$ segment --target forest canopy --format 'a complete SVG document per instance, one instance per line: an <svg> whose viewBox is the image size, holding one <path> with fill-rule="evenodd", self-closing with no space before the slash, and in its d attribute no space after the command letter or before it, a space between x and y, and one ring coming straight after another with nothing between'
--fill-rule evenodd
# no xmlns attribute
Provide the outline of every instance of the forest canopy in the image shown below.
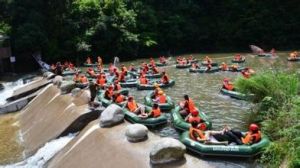
<svg viewBox="0 0 300 168"><path fill-rule="evenodd" d="M59 59L83 59L88 55L96 56L100 55L110 61L113 56L118 56L122 59L132 59L142 57L196 52L247 51L249 44L256 44L267 49L274 48L283 50L297 48L300 42L299 28L300 24L300 2L296 0L283 1L275 0L246 0L240 1L230 0L123 0L5 0L0 0L0 34L5 34L11 36L11 44L14 55L20 58L29 58L34 52L40 52L45 60L52 61Z"/></svg>

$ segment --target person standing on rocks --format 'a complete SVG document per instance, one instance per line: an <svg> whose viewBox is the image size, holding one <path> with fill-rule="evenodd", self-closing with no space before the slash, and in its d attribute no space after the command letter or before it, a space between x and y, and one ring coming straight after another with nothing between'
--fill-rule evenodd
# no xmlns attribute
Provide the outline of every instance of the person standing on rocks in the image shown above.
<svg viewBox="0 0 300 168"><path fill-rule="evenodd" d="M92 81L91 80L89 87L91 98L89 103L90 107L95 107L94 101L98 90L98 88L97 84Z"/></svg>

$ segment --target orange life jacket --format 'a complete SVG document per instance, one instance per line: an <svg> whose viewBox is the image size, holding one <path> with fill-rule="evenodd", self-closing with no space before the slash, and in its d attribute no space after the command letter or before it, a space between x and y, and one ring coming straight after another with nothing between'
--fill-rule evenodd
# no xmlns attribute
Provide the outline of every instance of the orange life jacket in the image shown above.
<svg viewBox="0 0 300 168"><path fill-rule="evenodd" d="M166 103L167 102L166 97L165 95L160 95L159 98L159 103Z"/></svg>
<svg viewBox="0 0 300 168"><path fill-rule="evenodd" d="M108 89L107 91L106 89L105 96L107 97L112 98L113 94L113 90Z"/></svg>
<svg viewBox="0 0 300 168"><path fill-rule="evenodd" d="M156 67L152 67L154 68L152 69L154 74L155 74L159 73L158 69Z"/></svg>
<svg viewBox="0 0 300 168"><path fill-rule="evenodd" d="M136 102L135 101L134 99L132 102L128 101L127 106L129 110L129 111L134 112L138 107Z"/></svg>
<svg viewBox="0 0 300 168"><path fill-rule="evenodd" d="M196 110L196 108L193 101L189 98L189 99L190 100L186 101L188 110L190 112Z"/></svg>
<svg viewBox="0 0 300 168"><path fill-rule="evenodd" d="M247 71L243 72L242 71L242 75L246 78L250 78L251 76L251 74Z"/></svg>
<svg viewBox="0 0 300 168"><path fill-rule="evenodd" d="M188 121L190 123L195 122L200 123L201 119L199 116L193 117L194 116L189 116Z"/></svg>
<svg viewBox="0 0 300 168"><path fill-rule="evenodd" d="M164 75L161 80L162 83L167 84L169 81L169 77L166 75Z"/></svg>
<svg viewBox="0 0 300 168"><path fill-rule="evenodd" d="M114 86L114 90L116 90L117 91L122 89L120 85L121 84L115 84Z"/></svg>
<svg viewBox="0 0 300 168"><path fill-rule="evenodd" d="M106 83L106 79L101 77L101 78L97 80L97 84L102 85L100 86L104 86Z"/></svg>
<svg viewBox="0 0 300 168"><path fill-rule="evenodd" d="M253 134L254 133L248 132L247 131L245 138L242 138L243 145L244 144L255 143L260 141L261 137L261 133L259 130L258 132Z"/></svg>
<svg viewBox="0 0 300 168"><path fill-rule="evenodd" d="M124 96L120 94L115 100L116 103L120 103L124 101Z"/></svg>
<svg viewBox="0 0 300 168"><path fill-rule="evenodd" d="M224 84L225 89L231 91L234 89L234 85L229 83L228 84Z"/></svg>
<svg viewBox="0 0 300 168"><path fill-rule="evenodd" d="M224 71L228 69L228 66L226 64L222 64L221 67L222 70Z"/></svg>
<svg viewBox="0 0 300 168"><path fill-rule="evenodd" d="M148 81L145 77L141 77L140 80L140 84L147 84L148 82Z"/></svg>
<svg viewBox="0 0 300 168"><path fill-rule="evenodd" d="M205 139L205 133L204 135L203 131L200 130L192 127L190 127L189 130L189 135L191 139L196 141L198 136L199 137L201 138L199 139Z"/></svg>
<svg viewBox="0 0 300 168"><path fill-rule="evenodd" d="M160 108L156 108L158 109L152 109L152 113L154 118L159 117L161 113L161 112Z"/></svg>

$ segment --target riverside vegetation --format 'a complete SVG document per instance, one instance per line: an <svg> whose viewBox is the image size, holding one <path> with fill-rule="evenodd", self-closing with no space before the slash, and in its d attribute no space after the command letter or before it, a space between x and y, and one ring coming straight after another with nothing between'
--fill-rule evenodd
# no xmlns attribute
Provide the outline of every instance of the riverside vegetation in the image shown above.
<svg viewBox="0 0 300 168"><path fill-rule="evenodd" d="M292 72L288 72L268 71L256 75L248 79L239 78L235 83L237 88L244 93L254 93L255 95L254 101L259 102L253 110L252 121L260 123L263 132L268 135L272 142L272 143L264 152L260 160L266 167L274 167L285 166L293 168L300 167L300 98L299 94L300 92L299 85L300 79L299 74Z"/></svg>

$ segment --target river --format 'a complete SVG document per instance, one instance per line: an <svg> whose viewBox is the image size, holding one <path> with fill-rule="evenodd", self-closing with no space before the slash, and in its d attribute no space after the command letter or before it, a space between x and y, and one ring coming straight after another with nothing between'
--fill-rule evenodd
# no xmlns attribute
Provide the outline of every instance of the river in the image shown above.
<svg viewBox="0 0 300 168"><path fill-rule="evenodd" d="M220 129L226 124L233 128L238 128L242 130L247 130L247 119L251 113L251 107L254 105L250 102L233 99L223 95L219 92L222 85L222 80L226 77L231 79L232 81L242 75L236 72L220 72L207 74L189 73L187 69L176 69L174 64L176 57L169 57L170 66L162 67L161 69L165 70L170 78L176 81L175 86L165 89L166 94L170 96L176 102L182 100L184 94L188 94L194 101L197 106L209 116L213 124L213 129L216 130ZM259 58L253 55L248 54L244 54L246 57L246 62L239 65L243 66L252 67L257 73L272 69L277 69L281 70L286 69L294 69L300 67L300 63L293 62L289 62L286 60L287 52L280 52L278 58ZM209 157L202 158L207 161L212 165L216 167L255 167L257 166L253 160L245 159L237 159ZM16 88L23 84L20 79L14 82L4 83L6 89L0 92L0 104L3 104L5 99L12 93L12 89ZM176 138L178 138L179 134L170 123L166 126L158 129L152 130L157 134L164 137L169 136ZM228 53L224 54L208 54L215 61L220 63L225 62L229 64L234 54L232 53ZM130 89L130 94L134 95L139 102L143 103L143 99L148 91L139 91L133 88L134 89ZM123 63L126 65L133 63L138 66L143 61L149 61L149 59L141 59ZM205 54L193 54L194 57L200 60L204 58Z"/></svg>

